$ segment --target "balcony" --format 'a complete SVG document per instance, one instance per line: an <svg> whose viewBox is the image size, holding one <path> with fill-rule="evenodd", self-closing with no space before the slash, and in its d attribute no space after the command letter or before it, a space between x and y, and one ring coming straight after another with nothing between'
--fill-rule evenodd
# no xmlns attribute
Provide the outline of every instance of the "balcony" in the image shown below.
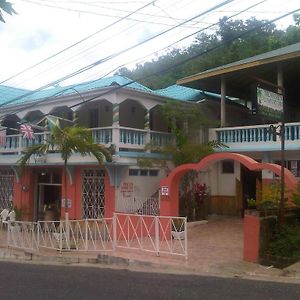
<svg viewBox="0 0 300 300"><path fill-rule="evenodd" d="M277 126L281 124L265 124L265 125L242 126L240 127L230 127L214 129L210 129L209 136L209 140L216 140L228 146L228 148L224 148L220 151L233 151L237 152L258 151L275 151L280 150L281 144L280 138L278 135L271 133L269 129L270 125ZM300 123L285 123L285 148L288 150L300 150Z"/></svg>
<svg viewBox="0 0 300 300"><path fill-rule="evenodd" d="M95 143L104 145L108 148L113 143L116 147L117 154L123 152L123 153L134 152L144 152L144 147L150 142L155 146L163 146L172 142L172 137L170 133L122 127L103 127L99 128L91 128L93 138ZM21 134L13 135L9 135L5 137L5 142L0 147L0 162L15 163L22 152L24 150L31 145L43 143L49 136L49 132L44 132L40 133L35 133L34 139L24 139ZM89 160L89 156L82 158L84 161Z"/></svg>

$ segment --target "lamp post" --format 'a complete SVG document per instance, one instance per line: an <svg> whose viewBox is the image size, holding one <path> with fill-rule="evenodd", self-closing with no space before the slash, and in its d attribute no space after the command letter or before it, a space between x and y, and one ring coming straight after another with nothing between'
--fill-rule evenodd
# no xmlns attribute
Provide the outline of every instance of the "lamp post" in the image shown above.
<svg viewBox="0 0 300 300"><path fill-rule="evenodd" d="M283 224L284 220L285 212L284 202L285 180L285 175L284 171L285 165L285 111L284 107L285 91L283 85L282 72L280 71L278 76L280 80L277 85L265 80L255 77L254 78L258 81L266 85L272 86L273 88L277 90L277 94L281 95L281 100L282 104L281 111L281 120L280 124L276 126L270 124L269 132L276 136L279 136L281 140L281 156L280 154L281 160L281 170L280 175L281 179L280 184L280 197L278 217L278 223L279 225ZM280 68L281 71L281 65Z"/></svg>

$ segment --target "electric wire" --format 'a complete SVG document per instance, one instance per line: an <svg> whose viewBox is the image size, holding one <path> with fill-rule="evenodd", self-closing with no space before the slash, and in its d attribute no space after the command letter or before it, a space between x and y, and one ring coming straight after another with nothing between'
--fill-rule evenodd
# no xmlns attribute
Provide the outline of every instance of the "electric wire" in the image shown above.
<svg viewBox="0 0 300 300"><path fill-rule="evenodd" d="M97 66L130 50L134 48L142 45L149 41L175 29L175 28L180 27L182 23L183 24L187 23L191 20L193 20L210 12L229 3L235 1L233 0L226 0L208 9L177 25L170 29L165 30L152 37L148 38L148 39L127 48L117 52L113 54L98 60L94 62L67 75L60 78L32 91L28 92L23 95L10 100L0 104L0 107L4 107L3 106L14 102L23 98L31 95L37 92L52 86L68 79L88 70Z"/></svg>
<svg viewBox="0 0 300 300"><path fill-rule="evenodd" d="M295 13L300 11L300 7L298 9L291 11L273 19L267 22L254 27L232 38L222 42L221 43L202 52L191 57L187 58L180 62L157 72L140 77L135 80L131 80L125 84L115 87L109 90L99 94L95 96L75 104L66 107L71 109L78 106L85 104L98 98L102 97L107 94L114 92L136 82L141 81L148 78L159 74L168 72L173 69L190 61L194 59L202 56L224 46L225 45L234 41L241 38L250 33L266 26L288 16ZM15 110L14 114L24 110L24 108L16 112ZM11 113L4 115L6 117L12 114ZM37 104L34 102L33 106ZM27 105L26 110L29 109ZM48 98L54 98L52 96ZM43 115L46 116L50 114ZM29 123L25 121L24 123ZM1 118L3 119L3 116Z"/></svg>

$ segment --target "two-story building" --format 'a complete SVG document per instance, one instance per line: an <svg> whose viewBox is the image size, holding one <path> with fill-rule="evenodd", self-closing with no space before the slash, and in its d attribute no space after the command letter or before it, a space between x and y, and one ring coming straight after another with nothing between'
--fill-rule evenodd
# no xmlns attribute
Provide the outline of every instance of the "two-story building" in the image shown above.
<svg viewBox="0 0 300 300"><path fill-rule="evenodd" d="M43 220L47 208L56 207L60 216L64 215L64 206L67 205L71 219L109 217L115 211L131 213L159 214L159 181L166 176L165 170L157 168L140 168L137 162L138 157L152 157L160 155L144 149L147 144L162 146L173 141L167 125L163 120L159 107L169 100L192 102L209 107L212 117L220 110L220 95L175 85L161 90L154 91L121 75L64 87L56 86L40 91L34 91L4 86L0 86L1 125L0 138L0 208L11 208L15 205L21 209L23 219L34 220ZM63 164L60 154L54 151L44 156L37 155L32 157L24 171L20 170L18 161L23 151L32 144L42 143L47 139L51 125L58 120L65 123L73 123L90 128L95 142L113 150L113 162L105 162L101 167L93 156L72 155L68 162L67 199L62 201L62 176ZM245 110L240 104L232 104L232 120L236 120L234 114L246 118ZM20 131L21 124L31 126L34 132L33 138L29 138Z"/></svg>
<svg viewBox="0 0 300 300"><path fill-rule="evenodd" d="M296 177L300 177L300 104L298 100L300 92L299 78L300 64L300 42L289 46L225 65L183 78L177 82L179 84L221 94L221 103L219 112L221 128L210 129L210 140L216 140L229 146L218 150L224 152L242 153L260 162L268 162L280 164L282 159L286 166ZM247 198L256 198L262 196L256 194L257 186L271 181L276 177L271 171L251 172L237 162L229 161L222 161L209 167L207 171L209 173L208 180L213 201L224 203L223 210L229 209L231 214L239 214L245 210ZM248 110L248 117L235 123L227 116L230 109L225 100L228 96L234 101L243 105ZM281 128L284 133L284 142L283 144L280 132ZM284 127L281 126L284 120Z"/></svg>

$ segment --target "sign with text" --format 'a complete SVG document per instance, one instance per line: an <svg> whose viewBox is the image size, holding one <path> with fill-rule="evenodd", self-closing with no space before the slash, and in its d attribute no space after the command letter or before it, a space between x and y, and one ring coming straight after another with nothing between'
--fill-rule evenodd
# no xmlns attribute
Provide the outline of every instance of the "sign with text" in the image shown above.
<svg viewBox="0 0 300 300"><path fill-rule="evenodd" d="M121 194L123 199L126 198L133 198L134 196L134 186L133 182L123 182L120 189L120 194Z"/></svg>
<svg viewBox="0 0 300 300"><path fill-rule="evenodd" d="M257 113L262 116L271 120L282 120L283 116L283 95L278 93L273 92L262 88L261 87L257 87Z"/></svg>
<svg viewBox="0 0 300 300"><path fill-rule="evenodd" d="M68 207L66 208L71 208L72 206L72 200L71 199L67 199L67 202L66 199L63 198L61 202L61 207L63 208ZM66 205L67 203L67 207Z"/></svg>
<svg viewBox="0 0 300 300"><path fill-rule="evenodd" d="M168 196L169 194L169 187L167 186L162 186L161 189L161 195L164 196Z"/></svg>

